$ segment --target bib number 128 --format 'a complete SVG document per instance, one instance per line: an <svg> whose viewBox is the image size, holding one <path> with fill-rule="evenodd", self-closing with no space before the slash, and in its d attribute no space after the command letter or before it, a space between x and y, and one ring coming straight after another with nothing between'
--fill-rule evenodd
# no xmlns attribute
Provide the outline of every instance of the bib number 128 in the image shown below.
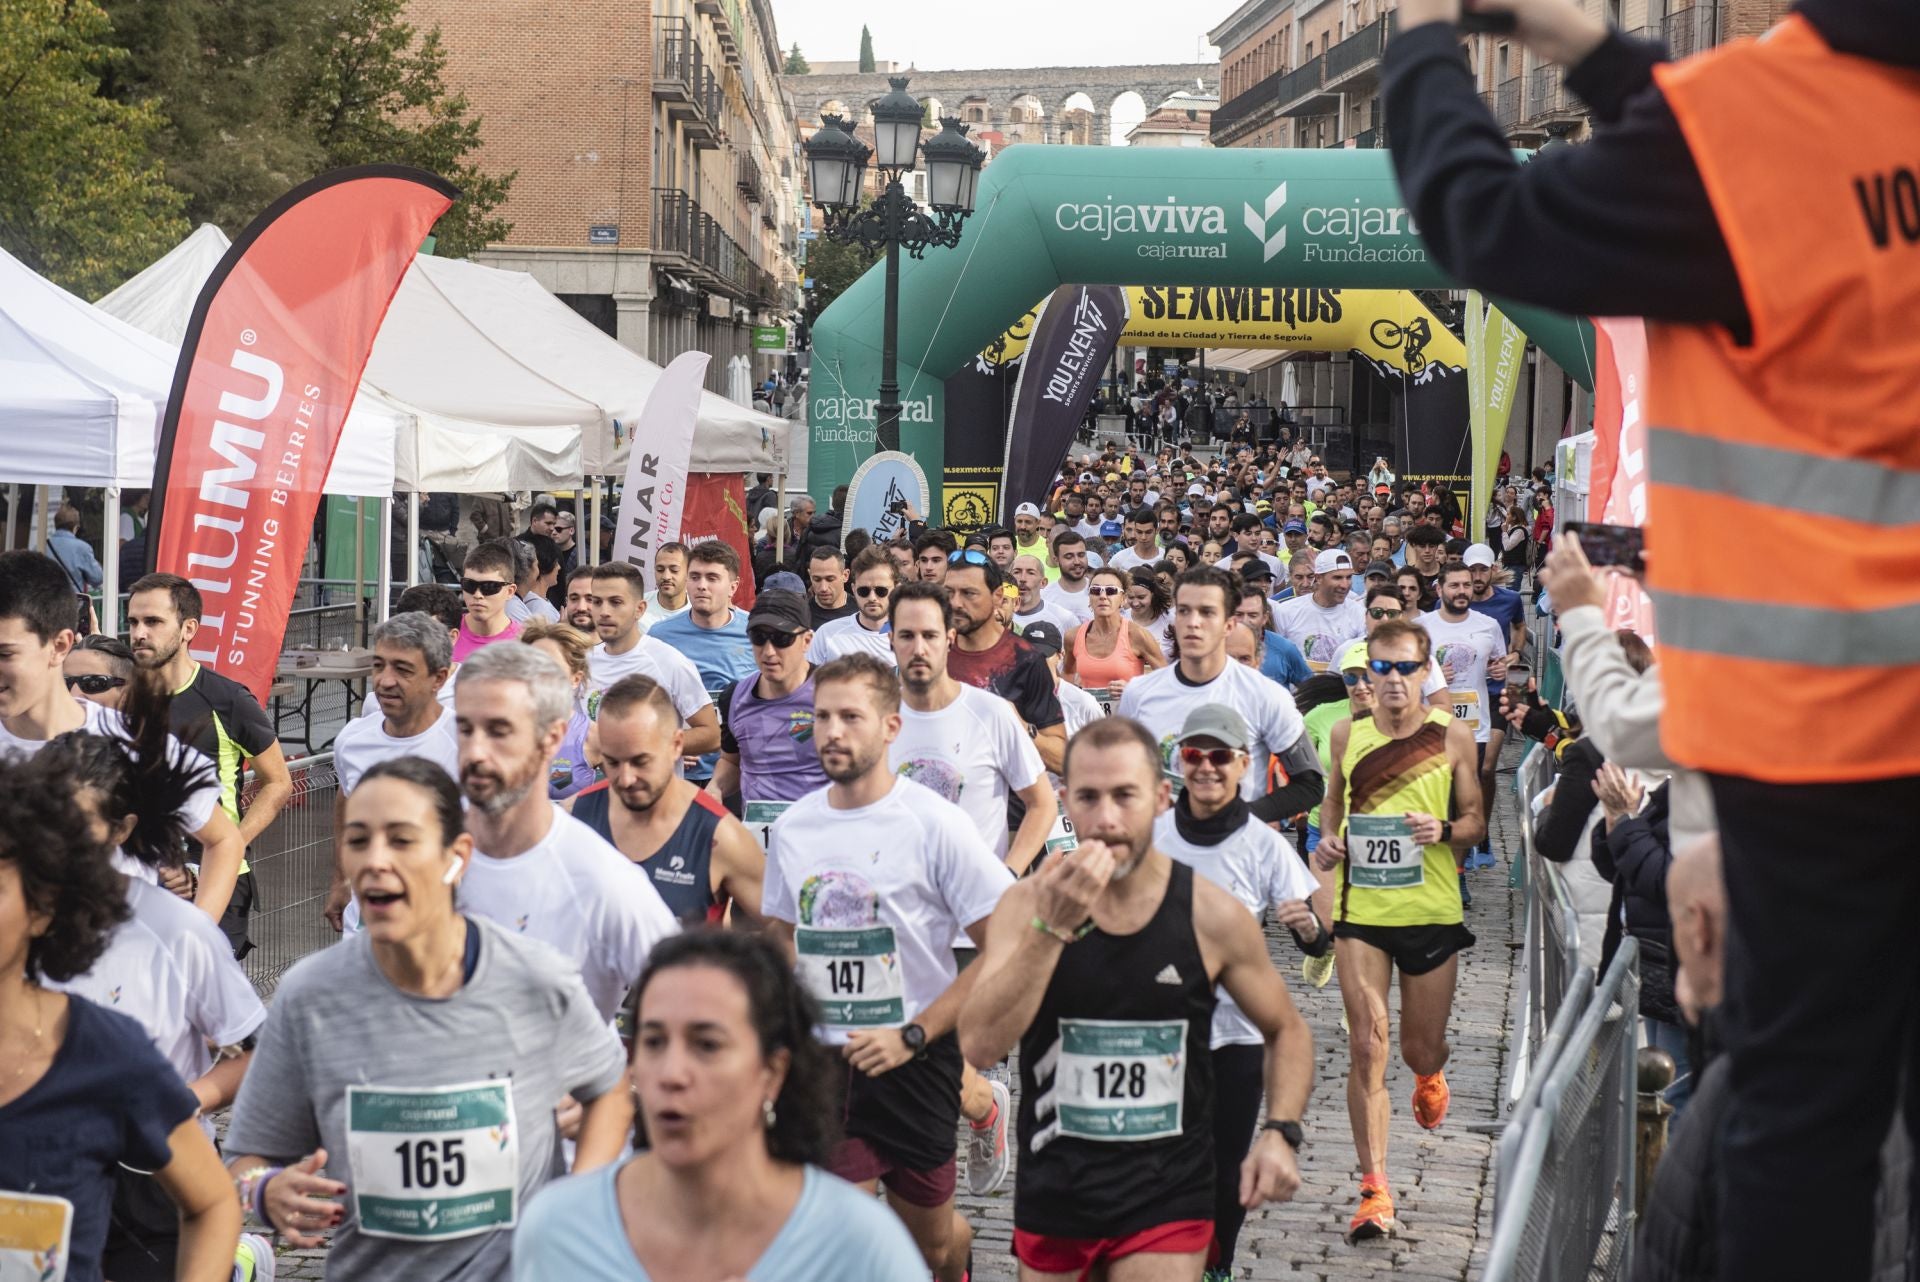
<svg viewBox="0 0 1920 1282"><path fill-rule="evenodd" d="M466 1158L463 1151L464 1139L455 1137L439 1141L429 1138L403 1142L395 1147L403 1189L429 1190L442 1186L456 1188L465 1183L467 1168Z"/></svg>
<svg viewBox="0 0 1920 1282"><path fill-rule="evenodd" d="M1146 1092L1146 1065L1138 1061L1117 1061L1094 1064L1097 1089L1102 1099L1142 1099Z"/></svg>

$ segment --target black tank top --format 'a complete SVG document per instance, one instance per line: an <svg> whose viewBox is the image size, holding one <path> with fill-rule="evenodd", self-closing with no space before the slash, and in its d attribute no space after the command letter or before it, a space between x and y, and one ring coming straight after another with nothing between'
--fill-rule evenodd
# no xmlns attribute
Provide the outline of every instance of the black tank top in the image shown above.
<svg viewBox="0 0 1920 1282"><path fill-rule="evenodd" d="M714 831L726 809L703 790L698 791L677 829L650 858L636 862L651 878L654 886L674 916L684 924L716 922L724 915L725 905L715 901L710 870ZM572 814L617 848L610 824L610 789L603 783L577 795Z"/></svg>
<svg viewBox="0 0 1920 1282"><path fill-rule="evenodd" d="M1060 1237L1101 1238L1125 1235L1174 1221L1212 1218L1214 1171L1212 1128L1213 1086L1209 1041L1215 999L1193 928L1193 872L1174 861L1162 903L1141 931L1117 937L1096 929L1063 949L1035 1019L1020 1041L1020 1096L1015 1223L1020 1230ZM1050 1090L1055 1105L1046 1119L1037 1117L1038 1100ZM1064 1129L1035 1152L1035 1134L1058 1125Z"/></svg>

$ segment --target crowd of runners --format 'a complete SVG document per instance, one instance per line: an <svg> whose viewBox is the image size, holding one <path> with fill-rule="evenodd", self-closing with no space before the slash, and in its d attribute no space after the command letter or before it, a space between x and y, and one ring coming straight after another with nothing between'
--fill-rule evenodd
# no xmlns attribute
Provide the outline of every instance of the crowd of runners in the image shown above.
<svg viewBox="0 0 1920 1282"><path fill-rule="evenodd" d="M1525 633L1486 547L1462 543L1421 488L1387 480L1370 496L1276 450L1202 462L1114 448L1070 460L1044 504L1022 504L1008 530L909 529L895 544L812 551L805 582L776 566L737 607L742 561L725 542L673 548L675 581L652 596L624 563L576 570L545 617L514 618L515 552L488 544L467 558L460 588L414 587L373 631L369 704L337 737L336 870L324 910L343 940L294 966L264 1006L246 978L248 850L284 798L285 761L249 693L191 658L199 593L164 573L132 585L130 645L74 634L73 594L55 562L26 551L0 561L0 1130L0 1187L9 1213L60 1222L67 1278L271 1278L274 1246L325 1247L331 1276L358 1278L636 1277L757 1276L755 1261L779 1259L783 1276L967 1279L974 1250L955 1196L1013 1186L1016 1255L1031 1278L1097 1276L1138 1255L1171 1277L1229 1277L1246 1212L1296 1191L1316 1052L1287 984L1339 981L1349 1029L1355 1241L1395 1231L1386 1146L1389 985L1400 971L1402 1053L1419 1077L1410 1107L1422 1127L1445 1121L1447 1040L1468 857L1485 838L1481 774L1500 677ZM1289 933L1302 968L1289 982L1271 962L1264 924Z"/></svg>

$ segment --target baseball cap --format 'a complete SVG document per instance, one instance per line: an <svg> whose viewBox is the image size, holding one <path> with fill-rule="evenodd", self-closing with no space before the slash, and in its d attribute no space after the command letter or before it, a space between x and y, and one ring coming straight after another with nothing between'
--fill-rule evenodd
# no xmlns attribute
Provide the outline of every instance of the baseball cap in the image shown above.
<svg viewBox="0 0 1920 1282"><path fill-rule="evenodd" d="M1205 494L1205 489L1203 485L1197 482L1190 485L1186 492L1188 496L1200 496Z"/></svg>
<svg viewBox="0 0 1920 1282"><path fill-rule="evenodd" d="M1340 549L1326 549L1321 551L1315 559L1314 570L1316 575L1325 574L1345 570L1349 571L1353 569L1352 559L1348 553Z"/></svg>
<svg viewBox="0 0 1920 1282"><path fill-rule="evenodd" d="M1194 739L1207 738L1215 740L1226 746L1244 751L1249 749L1251 738L1246 721L1238 711L1224 704L1208 703L1196 707L1187 716L1175 743L1182 744Z"/></svg>
<svg viewBox="0 0 1920 1282"><path fill-rule="evenodd" d="M1304 522L1297 519L1289 519L1282 528L1282 532L1288 534L1307 534L1307 528Z"/></svg>
<svg viewBox="0 0 1920 1282"><path fill-rule="evenodd" d="M1038 519L1041 515L1039 507L1030 501L1019 505L1015 510L1014 516L1028 516Z"/></svg>
<svg viewBox="0 0 1920 1282"><path fill-rule="evenodd" d="M1045 620L1036 620L1025 625L1020 634L1022 638L1044 655L1056 654L1062 649L1063 641L1058 626Z"/></svg>
<svg viewBox="0 0 1920 1282"><path fill-rule="evenodd" d="M748 629L765 628L790 634L809 630L812 626L806 602L799 593L780 590L762 591L757 598L748 616Z"/></svg>
<svg viewBox="0 0 1920 1282"><path fill-rule="evenodd" d="M1385 483L1375 484L1374 491L1375 495L1387 495L1391 493L1391 486Z"/></svg>
<svg viewBox="0 0 1920 1282"><path fill-rule="evenodd" d="M1274 579L1273 569L1258 557L1242 566L1239 573L1243 582L1252 582L1263 579L1269 581Z"/></svg>
<svg viewBox="0 0 1920 1282"><path fill-rule="evenodd" d="M806 592L806 584L797 574L790 571L778 571L768 576L761 588L762 592L790 592L803 597Z"/></svg>
<svg viewBox="0 0 1920 1282"><path fill-rule="evenodd" d="M1490 546L1476 543L1469 546L1464 552L1462 560L1469 567L1494 567L1498 561Z"/></svg>
<svg viewBox="0 0 1920 1282"><path fill-rule="evenodd" d="M1352 641L1340 652L1335 667L1342 672L1357 669L1366 669L1369 660L1367 641L1363 638Z"/></svg>
<svg viewBox="0 0 1920 1282"><path fill-rule="evenodd" d="M1372 578L1377 575L1389 579L1394 578L1397 572L1397 567L1390 561L1381 560L1369 563L1365 570L1363 577Z"/></svg>
<svg viewBox="0 0 1920 1282"><path fill-rule="evenodd" d="M1266 499L1261 499L1255 502L1255 511L1258 513L1266 513L1272 511L1272 505L1270 501Z"/></svg>

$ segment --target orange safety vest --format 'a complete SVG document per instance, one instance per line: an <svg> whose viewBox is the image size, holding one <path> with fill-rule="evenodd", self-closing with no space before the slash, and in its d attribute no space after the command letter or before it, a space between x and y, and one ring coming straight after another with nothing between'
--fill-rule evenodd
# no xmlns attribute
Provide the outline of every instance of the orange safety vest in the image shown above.
<svg viewBox="0 0 1920 1282"><path fill-rule="evenodd" d="M1655 602L1665 703L1661 740L1673 760L1697 769L1783 783L1851 782L1920 774L1920 73L1832 51L1805 18L1790 16L1759 40L1742 40L1654 72L1688 142L1739 276L1754 332L1744 347L1721 325L1654 324L1649 330L1649 585Z"/></svg>

